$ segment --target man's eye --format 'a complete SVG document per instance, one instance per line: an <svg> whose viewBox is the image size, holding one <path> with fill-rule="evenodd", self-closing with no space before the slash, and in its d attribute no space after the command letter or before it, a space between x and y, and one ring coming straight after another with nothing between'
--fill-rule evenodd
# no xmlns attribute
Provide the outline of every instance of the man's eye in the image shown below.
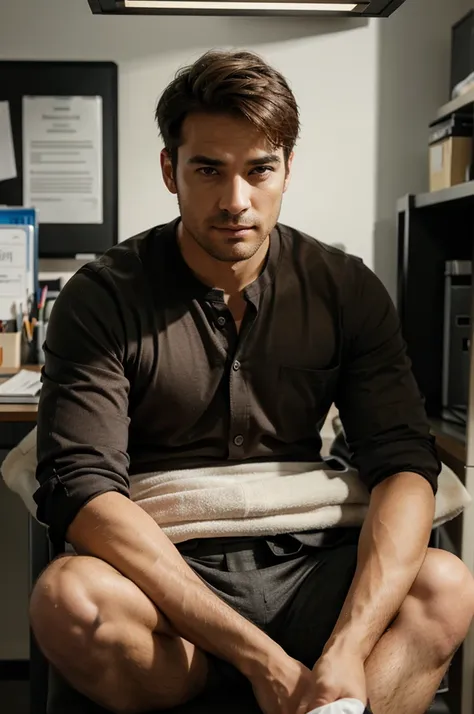
<svg viewBox="0 0 474 714"><path fill-rule="evenodd" d="M205 176L212 176L217 175L217 171L215 168L211 167L202 167L198 169L198 173L200 173Z"/></svg>
<svg viewBox="0 0 474 714"><path fill-rule="evenodd" d="M270 172L274 171L273 167L269 166L258 166L251 172L254 173L260 176L264 176L269 172Z"/></svg>

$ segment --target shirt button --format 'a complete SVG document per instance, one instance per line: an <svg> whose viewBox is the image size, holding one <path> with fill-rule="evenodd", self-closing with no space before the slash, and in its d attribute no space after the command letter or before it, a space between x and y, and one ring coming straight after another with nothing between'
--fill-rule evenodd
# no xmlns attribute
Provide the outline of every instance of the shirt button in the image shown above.
<svg viewBox="0 0 474 714"><path fill-rule="evenodd" d="M244 442L244 438L241 434L235 436L233 441L236 446L240 447L242 446Z"/></svg>
<svg viewBox="0 0 474 714"><path fill-rule="evenodd" d="M233 363L233 370L235 371L239 371L241 367L241 363L237 360Z"/></svg>
<svg viewBox="0 0 474 714"><path fill-rule="evenodd" d="M226 318L223 316L219 316L217 319L217 324L221 327L225 326L226 322Z"/></svg>

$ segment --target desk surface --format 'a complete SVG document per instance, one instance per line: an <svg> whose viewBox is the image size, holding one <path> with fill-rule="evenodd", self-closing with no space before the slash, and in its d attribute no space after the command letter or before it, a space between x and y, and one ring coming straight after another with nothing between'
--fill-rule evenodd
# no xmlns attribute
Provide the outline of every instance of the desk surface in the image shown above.
<svg viewBox="0 0 474 714"><path fill-rule="evenodd" d="M0 404L0 423L7 423L17 422L32 423L36 422L38 409L38 404ZM6 380L8 376L16 374L18 370L9 370L4 368L0 368L1 372L0 383ZM23 365L21 369L30 369L37 372L41 370L41 366L37 365Z"/></svg>
<svg viewBox="0 0 474 714"><path fill-rule="evenodd" d="M24 422L25 423L36 422L38 409L36 404L0 404L0 423Z"/></svg>

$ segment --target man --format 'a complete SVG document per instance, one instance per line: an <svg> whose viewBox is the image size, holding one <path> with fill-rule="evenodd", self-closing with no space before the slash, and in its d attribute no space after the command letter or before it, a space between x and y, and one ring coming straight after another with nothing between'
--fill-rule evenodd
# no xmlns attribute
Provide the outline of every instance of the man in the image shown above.
<svg viewBox="0 0 474 714"><path fill-rule="evenodd" d="M64 287L49 325L38 429L38 515L58 541L66 539L77 552L55 560L40 577L31 599L32 626L45 654L73 686L114 713L170 709L209 689L249 683L264 714L304 714L314 708L347 697L370 703L374 714L421 714L427 709L454 652L466 635L474 610L473 579L465 566L450 554L428 550L439 467L419 394L411 373L394 308L379 280L358 260L277 223L283 194L287 188L299 125L296 101L283 77L251 52L214 52L181 71L161 96L156 114L165 147L161 160L164 183L179 200L180 219L127 241L81 271ZM307 462L321 463L319 429L333 401L337 404L360 477L372 495L360 536L354 528L298 531L291 518L291 498L297 498L299 478L278 479L288 506L284 529L271 529L273 496L257 478L262 465ZM243 470L236 493L251 479L261 488L259 533L243 502L240 520L222 502L223 480L236 465ZM169 539L166 533L191 527L194 537ZM205 494L199 486L203 472L207 474Z"/></svg>

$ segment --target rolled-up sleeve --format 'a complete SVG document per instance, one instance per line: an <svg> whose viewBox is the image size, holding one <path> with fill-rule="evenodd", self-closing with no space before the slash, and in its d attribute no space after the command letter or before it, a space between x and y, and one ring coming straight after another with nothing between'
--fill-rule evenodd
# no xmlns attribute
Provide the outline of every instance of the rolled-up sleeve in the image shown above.
<svg viewBox="0 0 474 714"><path fill-rule="evenodd" d="M345 284L345 298L342 312L343 330L345 337L341 374L336 402L349 446L353 454L353 461L359 470L360 477L370 490L385 479L399 472L414 472L427 479L436 493L440 465L433 437L431 436L423 400L412 372L397 312L389 295L376 275L360 262L356 260L352 265L352 272Z"/></svg>
<svg viewBox="0 0 474 714"><path fill-rule="evenodd" d="M67 283L55 304L48 327L45 348L45 362L38 417L38 463L36 476L40 486L35 495L38 519L49 526L52 541L64 541L69 526L81 508L96 496L108 491L116 491L129 496L128 467L128 406L129 384L123 369L124 329L117 302L100 271L84 268Z"/></svg>

